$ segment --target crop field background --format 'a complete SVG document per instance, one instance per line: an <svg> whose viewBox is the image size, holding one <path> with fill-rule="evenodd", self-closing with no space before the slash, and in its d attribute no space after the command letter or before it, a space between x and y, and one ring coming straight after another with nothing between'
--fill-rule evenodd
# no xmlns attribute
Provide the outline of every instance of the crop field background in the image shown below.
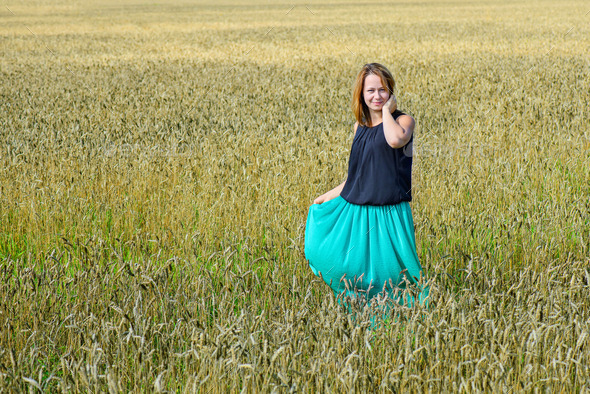
<svg viewBox="0 0 590 394"><path fill-rule="evenodd" d="M171 392L282 391L590 391L590 133L588 113L590 98L590 6L587 1L321 1L296 2L246 1L5 1L0 7L0 391L167 391ZM432 291L428 307L399 308L390 319L374 324L370 311L349 312L340 305L327 286L309 270L303 253L306 212L314 198L345 180L354 120L350 107L352 82L363 63L380 62L394 73L399 108L416 118L412 202L418 253Z"/></svg>

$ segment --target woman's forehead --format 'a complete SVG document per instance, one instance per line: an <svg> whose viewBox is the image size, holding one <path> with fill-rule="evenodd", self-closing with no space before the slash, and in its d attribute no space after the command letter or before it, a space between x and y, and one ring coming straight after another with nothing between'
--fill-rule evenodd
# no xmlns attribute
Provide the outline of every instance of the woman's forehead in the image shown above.
<svg viewBox="0 0 590 394"><path fill-rule="evenodd" d="M374 74L370 74L366 76L365 81L365 86L366 88L371 87L377 88L379 87L383 87L383 85L380 77Z"/></svg>

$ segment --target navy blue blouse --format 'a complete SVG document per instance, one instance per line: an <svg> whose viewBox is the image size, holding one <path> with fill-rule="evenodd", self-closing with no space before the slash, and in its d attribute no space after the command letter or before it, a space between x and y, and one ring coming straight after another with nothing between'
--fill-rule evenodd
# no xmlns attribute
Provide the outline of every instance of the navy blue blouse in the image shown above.
<svg viewBox="0 0 590 394"><path fill-rule="evenodd" d="M383 129L383 122L373 127L358 126L352 145L349 161L348 176L341 195L348 202L360 205L390 205L405 201L411 201L411 182L412 154L407 148L413 141L413 134L404 148L393 148L387 144ZM392 114L395 120L404 113L397 110Z"/></svg>

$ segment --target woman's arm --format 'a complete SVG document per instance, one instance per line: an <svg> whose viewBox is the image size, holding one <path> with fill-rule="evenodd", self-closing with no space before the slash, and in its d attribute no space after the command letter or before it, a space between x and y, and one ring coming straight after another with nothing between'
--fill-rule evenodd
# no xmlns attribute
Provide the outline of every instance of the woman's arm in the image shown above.
<svg viewBox="0 0 590 394"><path fill-rule="evenodd" d="M324 202L326 202L339 196L343 189L346 182L347 181L344 181L333 189L316 198L313 203L316 204L320 204Z"/></svg>
<svg viewBox="0 0 590 394"><path fill-rule="evenodd" d="M387 102L382 109L382 115L384 134L388 144L393 148L400 148L406 145L409 141L412 135L415 125L414 119L408 115L402 115L398 117L397 121L393 119L392 113L397 107L395 96L391 95L390 99Z"/></svg>
<svg viewBox="0 0 590 394"><path fill-rule="evenodd" d="M328 201L339 196L343 189L345 185L346 181L344 181L333 189L316 198L313 203L316 204L320 204ZM356 122L353 126L354 135L356 135L357 130L358 126L358 122Z"/></svg>

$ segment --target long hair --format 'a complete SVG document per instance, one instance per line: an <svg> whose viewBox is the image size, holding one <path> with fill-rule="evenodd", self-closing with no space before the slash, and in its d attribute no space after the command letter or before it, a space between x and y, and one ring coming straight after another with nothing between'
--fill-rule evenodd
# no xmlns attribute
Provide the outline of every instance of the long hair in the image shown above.
<svg viewBox="0 0 590 394"><path fill-rule="evenodd" d="M372 74L380 77L382 85L387 89L390 95L393 94L395 83L394 79L390 71L382 65L378 63L370 63L364 65L358 74L355 82L353 88L352 105L352 109L359 125L367 126L371 127L371 118L369 109L365 103L363 95L364 83L367 76Z"/></svg>

